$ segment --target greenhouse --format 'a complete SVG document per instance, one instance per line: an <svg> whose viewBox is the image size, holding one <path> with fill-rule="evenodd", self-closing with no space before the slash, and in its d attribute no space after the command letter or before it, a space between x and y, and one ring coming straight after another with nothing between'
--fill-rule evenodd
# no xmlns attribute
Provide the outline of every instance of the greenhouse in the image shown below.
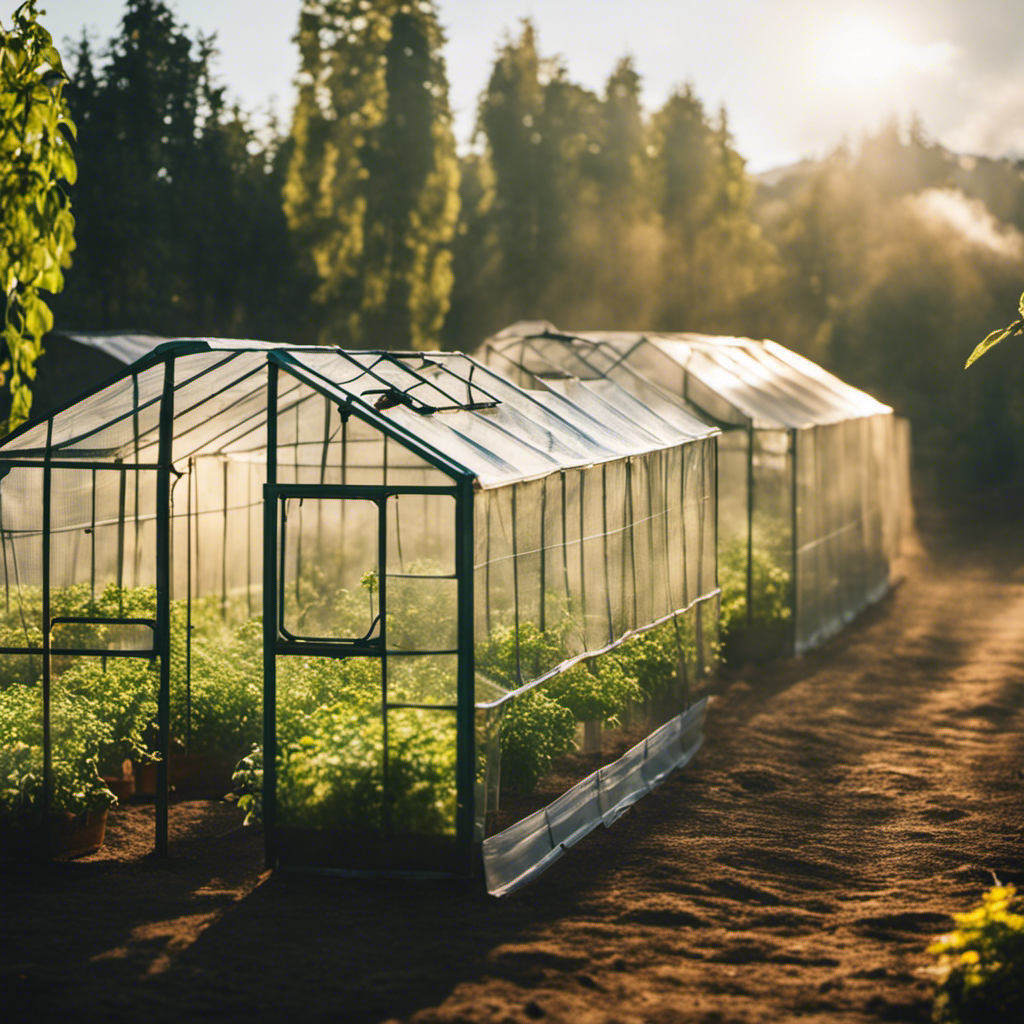
<svg viewBox="0 0 1024 1024"><path fill-rule="evenodd" d="M37 851L53 853L63 830L113 802L107 780L131 767L156 773L155 851L165 855L174 836L171 790L234 788L250 820L262 820L269 866L469 876L482 857L489 890L501 894L529 879L594 826L608 823L694 753L700 743L706 686L718 640L715 490L718 431L671 402L659 413L618 414L587 396L521 387L464 354L371 352L209 340L164 343L100 387L0 442L0 535L5 596L0 662L0 843L33 838Z"/></svg>
<svg viewBox="0 0 1024 1024"><path fill-rule="evenodd" d="M734 660L808 650L830 636L889 589L893 565L910 515L909 425L886 406L776 342L704 335L612 332L564 333L545 323L518 323L486 341L477 355L501 372L552 378L568 373L593 389L615 383L644 402L664 405L667 395L681 400L724 431L719 440L718 528L723 640Z"/></svg>

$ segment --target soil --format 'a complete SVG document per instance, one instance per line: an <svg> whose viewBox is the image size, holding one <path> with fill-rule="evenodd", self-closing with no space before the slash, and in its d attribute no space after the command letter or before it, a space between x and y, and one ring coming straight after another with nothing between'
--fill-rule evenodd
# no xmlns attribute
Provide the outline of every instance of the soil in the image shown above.
<svg viewBox="0 0 1024 1024"><path fill-rule="evenodd" d="M921 516L901 585L826 646L802 658L731 671L709 713L706 744L696 758L613 826L592 833L535 883L501 902L472 886L274 874L264 871L260 835L240 827L237 809L215 801L183 801L172 808L172 857L151 860L152 805L136 804L112 813L103 850L71 863L2 866L0 986L6 1019L137 1021L362 1021L781 1022L927 1021L934 983L926 946L993 881L1024 881L1024 535L1013 510L978 505L958 516L932 510Z"/></svg>

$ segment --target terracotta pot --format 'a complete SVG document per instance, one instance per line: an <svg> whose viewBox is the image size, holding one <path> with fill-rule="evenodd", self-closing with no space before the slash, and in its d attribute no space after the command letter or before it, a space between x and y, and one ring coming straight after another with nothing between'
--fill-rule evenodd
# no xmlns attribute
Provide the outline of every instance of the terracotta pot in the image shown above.
<svg viewBox="0 0 1024 1024"><path fill-rule="evenodd" d="M105 808L101 810L91 810L77 816L66 812L56 812L51 814L49 832L51 854L56 857L76 857L95 852L103 845L108 812Z"/></svg>
<svg viewBox="0 0 1024 1024"><path fill-rule="evenodd" d="M49 855L56 858L70 858L82 856L96 851L103 845L108 812L105 808L101 810L92 810L76 815L64 811L51 812L48 821ZM12 824L0 829L0 852L3 856L38 859L47 853L38 828L20 824Z"/></svg>
<svg viewBox="0 0 1024 1024"><path fill-rule="evenodd" d="M126 759L122 764L118 774L102 776L104 783L117 798L119 802L124 802L136 793L136 782L132 762Z"/></svg>
<svg viewBox="0 0 1024 1024"><path fill-rule="evenodd" d="M145 763L133 762L133 772L135 784L135 793L140 796L155 797L156 789L157 768L156 763Z"/></svg>
<svg viewBox="0 0 1024 1024"><path fill-rule="evenodd" d="M175 796L195 798L221 798L232 790L232 775L237 762L210 755L186 754L172 750L169 764L171 789ZM135 793L141 796L154 797L156 792L157 764L142 764L136 763L134 767Z"/></svg>
<svg viewBox="0 0 1024 1024"><path fill-rule="evenodd" d="M232 790L232 776L236 761L228 760L221 756L200 754L188 754L172 752L170 762L171 782L176 795L199 798L221 798Z"/></svg>

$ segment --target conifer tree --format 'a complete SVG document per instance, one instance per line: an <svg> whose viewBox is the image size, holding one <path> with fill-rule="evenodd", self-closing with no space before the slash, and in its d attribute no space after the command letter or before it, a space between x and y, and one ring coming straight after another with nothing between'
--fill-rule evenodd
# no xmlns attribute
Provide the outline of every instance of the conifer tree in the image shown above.
<svg viewBox="0 0 1024 1024"><path fill-rule="evenodd" d="M494 183L494 199L491 214L500 267L501 296L508 318L565 318L596 290L592 249L596 202L597 156L602 135L600 102L594 94L571 81L562 60L541 58L532 22L524 21L518 38L507 38L499 51L479 107L478 130L483 135Z"/></svg>
<svg viewBox="0 0 1024 1024"><path fill-rule="evenodd" d="M771 272L773 249L763 238L751 215L752 190L746 174L744 161L735 150L724 109L713 123L690 84L672 94L663 108L654 115L652 127L656 195L665 235L663 301L657 322L667 329L678 329L681 323L692 329L722 331L741 330L746 322L744 302L755 295Z"/></svg>
<svg viewBox="0 0 1024 1024"><path fill-rule="evenodd" d="M599 255L597 273L602 319L610 327L642 327L652 323L654 302L652 293L659 289L659 265L663 239L651 189L651 161L648 151L648 132L641 105L641 79L631 57L624 57L616 65L607 81L601 109L603 135L596 161L599 207L595 223L599 230L594 249Z"/></svg>
<svg viewBox="0 0 1024 1024"><path fill-rule="evenodd" d="M300 92L292 127L292 149L284 191L285 208L295 244L309 255L316 288L312 299L319 311L319 338L337 344L408 348L435 345L448 305L451 286L450 245L458 210L458 181L444 64L440 54L443 39L432 0L410 3L388 0L304 0L297 39L301 53Z"/></svg>

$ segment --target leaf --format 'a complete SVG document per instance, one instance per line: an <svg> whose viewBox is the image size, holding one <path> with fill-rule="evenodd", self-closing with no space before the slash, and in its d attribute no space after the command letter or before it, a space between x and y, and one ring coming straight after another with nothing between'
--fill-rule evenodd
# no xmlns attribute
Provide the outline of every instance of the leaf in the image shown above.
<svg viewBox="0 0 1024 1024"><path fill-rule="evenodd" d="M968 359L965 364L965 369L968 368L990 349L1004 340L1013 333L1013 326L1005 328L997 329L993 331L980 343L976 347Z"/></svg>
<svg viewBox="0 0 1024 1024"><path fill-rule="evenodd" d="M1019 311L1023 319L1024 317L1024 293L1022 293L1019 303Z"/></svg>

